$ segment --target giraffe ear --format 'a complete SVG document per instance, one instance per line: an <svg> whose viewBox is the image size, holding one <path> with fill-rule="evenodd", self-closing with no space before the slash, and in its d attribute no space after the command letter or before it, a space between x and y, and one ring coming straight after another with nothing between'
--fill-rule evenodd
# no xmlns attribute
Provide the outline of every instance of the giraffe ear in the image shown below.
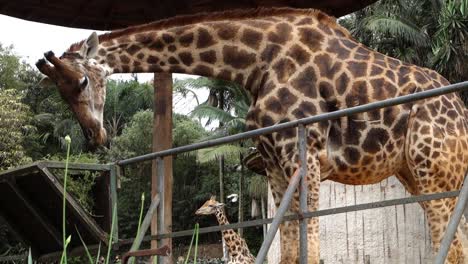
<svg viewBox="0 0 468 264"><path fill-rule="evenodd" d="M225 204L223 203L217 202L216 204L216 208L217 207L221 208L225 206Z"/></svg>
<svg viewBox="0 0 468 264"><path fill-rule="evenodd" d="M99 39L97 34L95 33L97 32L93 32L83 44L80 51L80 55L85 58L88 59L95 57L97 54L99 43Z"/></svg>
<svg viewBox="0 0 468 264"><path fill-rule="evenodd" d="M214 195L213 194L210 198L210 200L216 201L214 200L216 200L216 196Z"/></svg>

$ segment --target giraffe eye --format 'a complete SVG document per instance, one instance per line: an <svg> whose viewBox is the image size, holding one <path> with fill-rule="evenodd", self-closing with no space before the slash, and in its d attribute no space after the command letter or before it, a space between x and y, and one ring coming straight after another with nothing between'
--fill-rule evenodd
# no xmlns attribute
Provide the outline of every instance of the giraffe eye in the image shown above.
<svg viewBox="0 0 468 264"><path fill-rule="evenodd" d="M83 75L85 76L80 79L80 84L79 84L82 89L86 87L88 85L89 81L88 77L87 75Z"/></svg>

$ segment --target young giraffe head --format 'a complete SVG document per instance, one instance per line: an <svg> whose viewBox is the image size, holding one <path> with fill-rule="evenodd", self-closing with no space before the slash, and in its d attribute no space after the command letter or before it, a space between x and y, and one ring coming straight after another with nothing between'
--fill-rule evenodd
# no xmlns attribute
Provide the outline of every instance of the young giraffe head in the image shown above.
<svg viewBox="0 0 468 264"><path fill-rule="evenodd" d="M195 214L198 215L209 215L216 214L219 209L223 208L225 204L221 203L217 201L216 200L215 196L213 196L208 200L197 210Z"/></svg>
<svg viewBox="0 0 468 264"><path fill-rule="evenodd" d="M77 118L90 147L93 148L106 142L107 138L106 131L103 126L103 114L106 90L106 77L111 73L93 59L97 53L99 43L97 33L92 33L90 37L84 42L80 50L73 52L66 52L58 59L51 50L44 54L45 59L40 59L36 64L39 71L47 76L40 83L41 86L56 85L62 98L69 104L71 109Z"/></svg>

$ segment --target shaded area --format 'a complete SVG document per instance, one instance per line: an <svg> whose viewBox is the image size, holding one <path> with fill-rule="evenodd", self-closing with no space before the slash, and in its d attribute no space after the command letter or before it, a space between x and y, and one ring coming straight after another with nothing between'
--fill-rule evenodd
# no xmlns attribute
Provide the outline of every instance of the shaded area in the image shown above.
<svg viewBox="0 0 468 264"><path fill-rule="evenodd" d="M34 256L41 256L61 251L63 247L62 242L62 217L63 187L59 180L49 169L59 169L64 167L64 163L52 162L39 162L0 173L0 216L14 232L20 241L31 247ZM74 198L67 194L66 215L66 235L71 235L72 239L68 247L71 250L82 247L78 232L88 246L101 243L104 245L108 243L111 223L113 197L112 190L116 186L111 181L110 165L73 164L69 167L78 170L88 170L101 171L101 176L97 178L93 191L93 198L95 202L92 215L84 210Z"/></svg>
<svg viewBox="0 0 468 264"><path fill-rule="evenodd" d="M263 7L282 7L305 8L314 8L322 10L329 14L339 17L356 11L376 1L377 0L179 0L175 1L167 0L136 0L132 1L114 0L99 0L95 1L83 0L78 1L66 0L50 0L46 1L38 0L0 0L0 14L11 16L32 21L77 28L83 28L99 30L108 30L126 27L130 25L140 24L184 14L192 14L200 12L208 12Z"/></svg>

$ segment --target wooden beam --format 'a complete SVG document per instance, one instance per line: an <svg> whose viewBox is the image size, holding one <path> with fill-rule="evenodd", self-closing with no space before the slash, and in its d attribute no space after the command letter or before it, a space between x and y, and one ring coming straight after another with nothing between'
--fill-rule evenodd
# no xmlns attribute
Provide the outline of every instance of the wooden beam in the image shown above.
<svg viewBox="0 0 468 264"><path fill-rule="evenodd" d="M154 78L154 104L153 137L153 151L161 151L172 147L172 74L168 73L155 73ZM172 157L165 157L163 165L164 178L159 178L157 164L154 160L152 164L152 198L158 193L158 190L163 191L161 194L161 199L160 208L164 209L158 212L164 212L163 215L157 214L152 218L151 225L151 234L156 235L158 231L163 233L172 232L172 187L173 183L172 168ZM154 249L167 245L172 249L172 239L162 239L159 247L156 241L152 241L151 248ZM157 263L172 264L172 258L159 258L162 260ZM163 225L158 227L158 217ZM159 186L160 181L163 186Z"/></svg>

